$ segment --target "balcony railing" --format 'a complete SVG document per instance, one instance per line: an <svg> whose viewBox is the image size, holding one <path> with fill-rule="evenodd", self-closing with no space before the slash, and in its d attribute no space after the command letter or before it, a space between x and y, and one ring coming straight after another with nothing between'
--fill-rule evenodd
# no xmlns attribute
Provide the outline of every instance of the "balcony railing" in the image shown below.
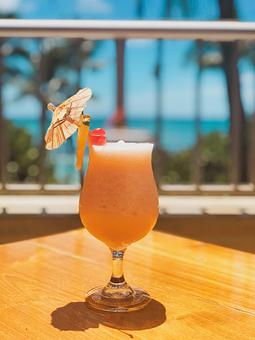
<svg viewBox="0 0 255 340"><path fill-rule="evenodd" d="M185 40L192 39L199 39L219 41L238 40L253 40L255 37L255 23L251 22L217 21L152 21L148 20L144 21L136 20L128 21L130 20L28 20L2 19L0 22L0 37L58 37L75 38L98 39L102 40L109 39L181 39Z"/></svg>
<svg viewBox="0 0 255 340"><path fill-rule="evenodd" d="M55 37L78 38L101 40L112 39L116 40L117 68L117 80L123 79L123 68L118 66L123 63L124 53L123 41L127 39L162 39L222 41L251 40L255 40L255 23L249 22L219 21L215 22L181 21L137 21L81 20L22 20L2 19L0 22L0 38L20 37L21 38L42 38ZM231 153L231 184L223 186L211 186L201 185L198 175L194 185L186 186L173 186L171 185L162 187L162 193L188 194L191 193L207 194L218 193L253 194L255 186L255 176L251 176L250 184L241 186L238 182L238 164L239 160L235 153L235 148ZM6 163L3 114L0 111L0 182L2 185L0 192L5 193L14 193L21 188L23 192L25 187L6 183ZM54 186L44 185L43 176L38 176L41 178L40 183L26 187L26 192L34 192L49 193L60 192L69 193L76 192L79 187L73 186L62 186L60 191L60 186ZM236 133L232 136L233 140L233 145L238 145L239 141L238 129ZM123 101L120 91L117 95L118 104ZM255 174L255 164L251 164L250 173ZM235 126L238 126L238 117L234 116L235 122ZM194 163L199 168L199 164L194 158ZM196 130L198 141L199 135L199 129ZM255 145L252 145L250 149L255 150ZM255 138L250 142L255 144Z"/></svg>

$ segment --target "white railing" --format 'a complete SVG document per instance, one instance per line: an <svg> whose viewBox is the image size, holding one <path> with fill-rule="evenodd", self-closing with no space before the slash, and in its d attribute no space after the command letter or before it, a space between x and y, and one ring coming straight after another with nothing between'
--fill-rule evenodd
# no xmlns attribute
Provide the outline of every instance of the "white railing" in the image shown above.
<svg viewBox="0 0 255 340"><path fill-rule="evenodd" d="M104 39L176 39L180 40L189 39L200 39L221 41L234 40L251 40L255 39L255 22L223 21L176 21L170 20L166 21L136 20L34 20L12 19L0 19L0 37L67 37L71 38Z"/></svg>

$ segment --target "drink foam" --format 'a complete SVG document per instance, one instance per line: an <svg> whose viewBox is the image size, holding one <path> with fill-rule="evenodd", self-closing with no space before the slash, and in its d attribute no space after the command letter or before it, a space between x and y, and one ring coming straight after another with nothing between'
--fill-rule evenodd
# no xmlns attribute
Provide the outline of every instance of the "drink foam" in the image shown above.
<svg viewBox="0 0 255 340"><path fill-rule="evenodd" d="M126 142L122 140L121 140L117 142L108 142L104 145L93 145L93 149L97 152L110 153L115 153L132 152L130 153L138 152L136 153L145 152L151 152L154 144L152 143L144 143Z"/></svg>

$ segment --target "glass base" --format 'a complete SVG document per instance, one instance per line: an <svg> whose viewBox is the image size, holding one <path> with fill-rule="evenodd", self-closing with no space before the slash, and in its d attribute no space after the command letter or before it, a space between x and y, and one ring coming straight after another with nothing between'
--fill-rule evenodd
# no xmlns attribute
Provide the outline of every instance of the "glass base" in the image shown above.
<svg viewBox="0 0 255 340"><path fill-rule="evenodd" d="M138 310L143 308L149 303L151 299L149 294L145 291L139 288L132 288L132 292L129 296L121 297L111 297L105 296L104 292L105 288L104 286L99 286L101 287L96 287L87 292L86 301L90 307L98 310L112 312L128 312Z"/></svg>

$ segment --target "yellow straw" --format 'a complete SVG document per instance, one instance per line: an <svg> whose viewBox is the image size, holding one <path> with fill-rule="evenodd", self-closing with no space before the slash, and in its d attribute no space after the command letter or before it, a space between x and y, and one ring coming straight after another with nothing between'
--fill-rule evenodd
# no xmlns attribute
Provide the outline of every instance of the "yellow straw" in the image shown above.
<svg viewBox="0 0 255 340"><path fill-rule="evenodd" d="M77 138L76 160L76 167L78 170L82 170L83 164L84 153L88 139L89 130L90 120L90 116L81 114L80 118L79 123Z"/></svg>

